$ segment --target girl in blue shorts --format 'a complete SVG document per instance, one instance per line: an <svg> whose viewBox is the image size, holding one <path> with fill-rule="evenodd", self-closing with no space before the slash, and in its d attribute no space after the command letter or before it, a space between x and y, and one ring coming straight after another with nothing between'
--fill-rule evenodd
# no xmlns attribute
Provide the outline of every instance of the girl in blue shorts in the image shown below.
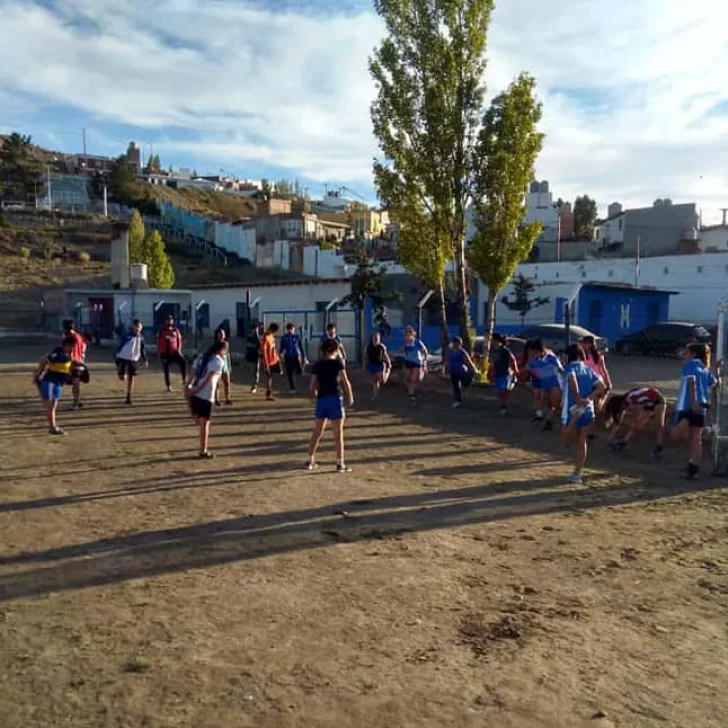
<svg viewBox="0 0 728 728"><path fill-rule="evenodd" d="M541 409L535 411L534 421L543 421L545 416L544 430L553 430L554 413L560 409L561 402L564 368L558 356L552 351L546 348L542 340L538 339L530 343L534 355L531 359L528 366L533 376L533 387L539 389L541 402L545 408L546 412Z"/></svg>
<svg viewBox="0 0 728 728"><path fill-rule="evenodd" d="M372 401L377 401L381 386L387 382L392 365L386 347L381 341L381 337L380 332L373 332L365 353L365 365L367 373L370 375L372 384Z"/></svg>
<svg viewBox="0 0 728 728"><path fill-rule="evenodd" d="M45 408L50 435L62 435L66 433L57 424L56 416L58 403L62 395L64 385L70 381L72 365L72 354L76 342L73 336L63 338L61 347L57 347L45 358L41 360L33 376L34 383L38 386Z"/></svg>
<svg viewBox="0 0 728 728"><path fill-rule="evenodd" d="M564 372L564 379L562 405L563 443L567 446L572 442L577 442L574 471L567 481L579 485L582 481L582 472L587 456L587 439L594 429L595 417L594 401L605 394L606 388L600 377L585 364L586 354L579 344L571 344L567 350L568 363Z"/></svg>
<svg viewBox="0 0 728 728"><path fill-rule="evenodd" d="M413 328L409 325L405 330L405 341L403 349L404 353L404 364L406 375L406 384L411 404L416 404L416 390L417 384L423 380L427 370L427 361L428 351L425 345L417 336Z"/></svg>

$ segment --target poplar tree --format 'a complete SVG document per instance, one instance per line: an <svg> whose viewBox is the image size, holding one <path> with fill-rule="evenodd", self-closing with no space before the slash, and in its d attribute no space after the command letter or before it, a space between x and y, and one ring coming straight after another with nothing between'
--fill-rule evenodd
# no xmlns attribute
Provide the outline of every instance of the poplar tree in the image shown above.
<svg viewBox="0 0 728 728"><path fill-rule="evenodd" d="M146 260L144 261L148 267L148 280L150 288L159 289L170 289L174 286L175 280L175 274L165 248L164 242L160 234L157 230L153 230L145 241L145 252Z"/></svg>
<svg viewBox="0 0 728 728"><path fill-rule="evenodd" d="M134 210L129 225L128 239L129 253L129 260L132 264L145 262L144 257L144 252L145 230L143 220L138 210Z"/></svg>
<svg viewBox="0 0 728 728"><path fill-rule="evenodd" d="M543 135L536 129L542 117L542 107L535 97L535 80L527 74L522 74L507 90L496 97L484 117L478 141L477 157L483 162L474 177L474 218L476 230L469 256L471 266L488 288L486 341L484 350L487 358L494 328L496 302L499 291L510 281L518 264L527 259L542 228L539 222L524 224L528 186L535 174L535 163L543 143Z"/></svg>
<svg viewBox="0 0 728 728"><path fill-rule="evenodd" d="M432 270L438 280L433 284L441 291L445 268L439 269L439 261L452 256L461 315L460 328L465 347L470 350L468 283L465 252L465 212L471 198L471 180L479 125L483 112L486 35L494 0L374 0L375 9L385 22L387 35L370 60L370 72L377 87L377 96L371 108L374 133L382 152L382 159L374 162L375 185L381 197L401 222L404 237L407 223L415 220L422 245L435 246L431 254L423 254L422 260L433 261ZM420 255L405 254L405 260L420 260Z"/></svg>

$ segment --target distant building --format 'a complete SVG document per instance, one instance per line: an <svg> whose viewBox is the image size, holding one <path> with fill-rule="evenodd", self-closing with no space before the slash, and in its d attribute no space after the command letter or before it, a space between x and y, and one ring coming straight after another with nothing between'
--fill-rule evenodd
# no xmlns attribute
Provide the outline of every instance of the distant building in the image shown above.
<svg viewBox="0 0 728 728"><path fill-rule="evenodd" d="M597 221L595 228L596 249L631 257L637 254L638 239L640 255L644 257L650 256L697 252L699 235L699 218L696 203L673 204L668 200L659 200L651 207L623 210L617 202L610 205L608 218Z"/></svg>
<svg viewBox="0 0 728 728"><path fill-rule="evenodd" d="M574 227L574 216L571 203L569 202L563 202L558 209L560 230L560 237L562 241L569 241L573 239L575 234Z"/></svg>
<svg viewBox="0 0 728 728"><path fill-rule="evenodd" d="M702 228L700 233L699 248L702 252L724 252L728 250L728 225L722 224Z"/></svg>
<svg viewBox="0 0 728 728"><path fill-rule="evenodd" d="M526 214L524 218L524 223L540 222L543 227L542 232L537 242L555 243L559 237L559 212L554 203L552 194L547 181L533 181L530 186L526 199Z"/></svg>

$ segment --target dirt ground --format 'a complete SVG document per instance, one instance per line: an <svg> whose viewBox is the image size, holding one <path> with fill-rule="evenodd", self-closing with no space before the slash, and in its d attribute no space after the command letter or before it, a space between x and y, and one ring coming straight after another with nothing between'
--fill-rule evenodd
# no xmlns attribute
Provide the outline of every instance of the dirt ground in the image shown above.
<svg viewBox="0 0 728 728"><path fill-rule="evenodd" d="M480 393L456 412L439 386L425 393L416 411L407 406L401 387L392 386L377 406L370 405L365 388L348 422L350 474L335 474L330 439L315 474L302 469L311 421L311 403L302 396L282 395L272 404L237 387L234 406L216 414L211 445L218 457L209 463L196 459L196 435L180 393L166 394L159 371L142 372L135 406L125 407L110 363L94 364L83 412L61 411L66 438L48 437L30 380L30 363L39 354L6 347L0 351L0 443L0 724L5 728L187 727L206 728L403 728L429 726L513 728L627 727L725 728L728 705L728 494L727 483L706 476L694 483L680 479L685 451L668 451L662 463L649 462L649 444L618 456L606 452L602 435L591 448L587 484L572 487L564 481L570 469L556 435L532 429L524 395L509 420L499 418L491 393Z"/></svg>

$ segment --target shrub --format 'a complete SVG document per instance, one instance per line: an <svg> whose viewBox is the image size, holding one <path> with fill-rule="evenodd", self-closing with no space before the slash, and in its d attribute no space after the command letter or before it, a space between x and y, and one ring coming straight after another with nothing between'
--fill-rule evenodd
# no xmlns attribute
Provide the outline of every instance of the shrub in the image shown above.
<svg viewBox="0 0 728 728"><path fill-rule="evenodd" d="M31 255L31 250L28 246L23 246L19 249L19 253L22 258L27 262L29 259Z"/></svg>
<svg viewBox="0 0 728 728"><path fill-rule="evenodd" d="M56 245L54 239L45 235L41 240L41 246L44 258L47 260L51 260L54 254Z"/></svg>
<svg viewBox="0 0 728 728"><path fill-rule="evenodd" d="M87 252L83 251L78 253L77 258L80 263L84 265L85 265L91 262L91 255Z"/></svg>
<svg viewBox="0 0 728 728"><path fill-rule="evenodd" d="M0 228L11 228L10 223L6 217L4 215L0 214Z"/></svg>

